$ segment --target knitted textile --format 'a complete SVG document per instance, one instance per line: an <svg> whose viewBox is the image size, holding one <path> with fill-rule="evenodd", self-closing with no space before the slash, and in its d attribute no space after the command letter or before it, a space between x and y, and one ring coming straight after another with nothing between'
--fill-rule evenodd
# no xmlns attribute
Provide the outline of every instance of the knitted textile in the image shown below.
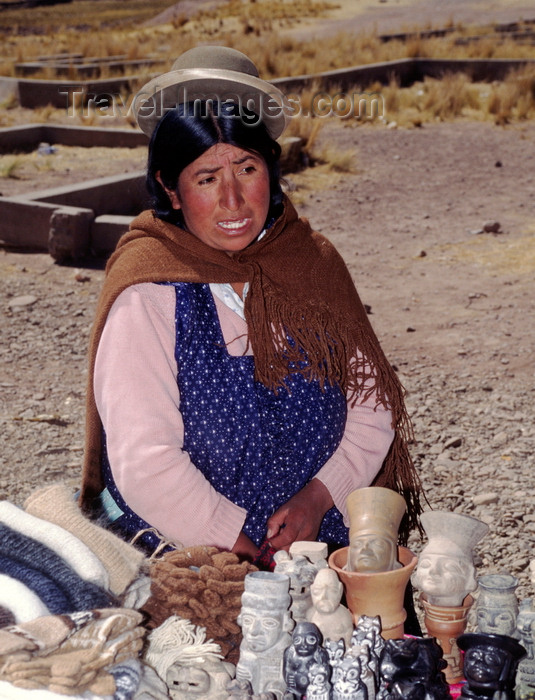
<svg viewBox="0 0 535 700"><path fill-rule="evenodd" d="M17 687L5 681L0 681L0 698L3 700L65 700L65 695L41 689L35 690L36 689L29 690ZM68 700L114 700L113 696L97 696L87 691L82 695L70 695ZM146 698L136 697L136 700L152 700L148 695ZM168 700L167 694L164 700Z"/></svg>
<svg viewBox="0 0 535 700"><path fill-rule="evenodd" d="M109 585L111 592L120 596L137 576L145 560L143 553L117 536L94 523L82 514L75 500L72 489L63 483L59 483L36 491L28 497L24 505L26 512L54 523L64 528L77 537L90 548L106 568L109 574Z"/></svg>
<svg viewBox="0 0 535 700"><path fill-rule="evenodd" d="M57 583L45 574L32 567L26 565L8 557L0 555L0 571L5 575L17 580L22 584L26 586L39 598L52 614L60 614L68 612L70 607L70 603L66 595L60 588Z"/></svg>
<svg viewBox="0 0 535 700"><path fill-rule="evenodd" d="M244 588L244 578L250 571L257 571L256 567L247 562L240 563L236 555L229 552L222 552L214 547L205 547L197 546L167 553L159 560L154 561L151 567L151 596L142 608L150 617L147 627L157 627L172 615L178 615L194 624L205 628L207 638L219 643L224 659L237 664L241 639L241 630L236 621L241 608L241 598Z"/></svg>
<svg viewBox="0 0 535 700"><path fill-rule="evenodd" d="M7 501L0 501L0 521L14 530L38 541L51 549L61 556L72 569L83 579L91 582L107 590L109 586L109 575L103 564L87 545L62 527L27 513L22 509Z"/></svg>
<svg viewBox="0 0 535 700"><path fill-rule="evenodd" d="M0 605L9 610L13 617L12 623L8 624L25 622L45 615L49 615L50 611L40 597L21 581L4 574L0 574ZM5 626L0 621L0 627Z"/></svg>
<svg viewBox="0 0 535 700"><path fill-rule="evenodd" d="M140 661L136 659L129 659L109 669L114 679L116 688L113 697L114 700L131 700L135 697L140 684L142 672Z"/></svg>
<svg viewBox="0 0 535 700"><path fill-rule="evenodd" d="M24 624L0 629L0 679L8 681L18 687L30 689L45 689L68 695L82 694L86 689L98 695L114 695L117 686L110 668L121 663L138 657L143 645L144 628L140 626L143 617L139 612L128 609L115 608L90 611L68 615L43 617Z"/></svg>
<svg viewBox="0 0 535 700"><path fill-rule="evenodd" d="M112 606L113 601L107 592L94 584L80 578L70 566L55 552L32 538L27 537L1 523L0 524L0 554L41 572L54 582L65 595L68 602L68 607L60 612L72 612Z"/></svg>
<svg viewBox="0 0 535 700"><path fill-rule="evenodd" d="M11 609L5 607L0 605L0 628L3 627L17 623L15 617ZM2 583L0 580L0 592ZM7 578L6 576L2 578Z"/></svg>

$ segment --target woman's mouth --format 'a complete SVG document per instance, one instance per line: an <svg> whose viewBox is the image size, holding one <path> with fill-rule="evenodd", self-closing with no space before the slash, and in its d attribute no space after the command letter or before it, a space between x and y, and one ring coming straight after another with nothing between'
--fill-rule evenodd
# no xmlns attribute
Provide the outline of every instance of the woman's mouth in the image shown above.
<svg viewBox="0 0 535 700"><path fill-rule="evenodd" d="M222 221L218 222L218 226L226 231L231 232L238 232L248 225L250 222L250 218L243 218L243 219L228 221Z"/></svg>

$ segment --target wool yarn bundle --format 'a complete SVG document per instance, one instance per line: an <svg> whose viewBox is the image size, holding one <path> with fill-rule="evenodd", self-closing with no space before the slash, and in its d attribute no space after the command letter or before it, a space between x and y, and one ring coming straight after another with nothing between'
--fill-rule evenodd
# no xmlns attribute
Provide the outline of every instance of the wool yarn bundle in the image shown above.
<svg viewBox="0 0 535 700"><path fill-rule="evenodd" d="M9 682L15 687L29 689L44 689L64 695L78 695L87 690L99 696L113 696L116 691L116 682L111 669L121 663L138 658L141 651L146 630L140 625L144 617L138 611L120 608L108 608L67 615L41 617L23 624L0 629L0 680ZM129 688L133 685L132 673L130 673Z"/></svg>
<svg viewBox="0 0 535 700"><path fill-rule="evenodd" d="M109 589L109 574L100 560L89 547L67 530L53 523L30 514L9 501L0 501L0 522L22 534L32 538L59 554L66 562L81 578L105 589Z"/></svg>
<svg viewBox="0 0 535 700"><path fill-rule="evenodd" d="M5 559L9 560L43 576L50 580L65 597L65 605L62 611L67 613L111 606L115 602L108 592L96 585L79 577L73 569L54 551L39 542L16 531L0 522L0 555L4 560L3 573L8 573ZM33 578L29 576L23 583Z"/></svg>
<svg viewBox="0 0 535 700"><path fill-rule="evenodd" d="M145 556L140 550L121 539L113 533L93 522L83 515L75 499L74 491L65 483L58 483L33 492L23 505L26 512L60 526L74 535L92 550L105 567L109 575L109 590L116 595L122 595L138 575L145 561Z"/></svg>
<svg viewBox="0 0 535 700"><path fill-rule="evenodd" d="M47 607L41 598L25 584L10 575L0 574L0 605L4 610L9 611L12 620L8 621L4 616L0 615L0 628L10 624L14 624L28 621L45 615L49 615L51 611Z"/></svg>
<svg viewBox="0 0 535 700"><path fill-rule="evenodd" d="M235 554L221 551L214 547L195 546L178 551L170 551L152 563L150 572L151 578L151 596L141 609L149 615L148 627L157 627L173 615L178 615L194 624L205 628L207 637L219 644L225 660L236 663L239 657L239 646L241 642L241 630L236 620L241 609L241 596L243 592L245 575L258 568L247 562L240 562Z"/></svg>

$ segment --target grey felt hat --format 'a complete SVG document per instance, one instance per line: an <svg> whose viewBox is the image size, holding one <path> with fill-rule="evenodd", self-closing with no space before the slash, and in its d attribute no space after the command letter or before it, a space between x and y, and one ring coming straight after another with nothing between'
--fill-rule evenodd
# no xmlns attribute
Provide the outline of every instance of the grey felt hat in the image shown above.
<svg viewBox="0 0 535 700"><path fill-rule="evenodd" d="M238 104L240 113L251 124L251 119L246 117L248 111L253 112L266 126L273 139L279 138L286 126L289 118L289 104L282 92L270 83L259 78L258 71L254 63L244 54L234 49L220 46L199 46L187 51L176 59L170 71L153 79L143 86L134 99L133 110L138 124L144 133L151 136L158 122L166 112L180 104L197 100L209 100L221 102L232 101Z"/></svg>

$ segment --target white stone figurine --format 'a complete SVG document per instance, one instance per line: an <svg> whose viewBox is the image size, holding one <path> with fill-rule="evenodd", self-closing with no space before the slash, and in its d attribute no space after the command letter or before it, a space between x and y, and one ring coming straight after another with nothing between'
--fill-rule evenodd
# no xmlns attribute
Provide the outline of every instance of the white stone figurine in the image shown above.
<svg viewBox="0 0 535 700"><path fill-rule="evenodd" d="M144 657L145 662L152 667L168 687L169 697L175 700L188 700L199 698L206 700L225 700L228 696L226 686L234 675L234 664L222 661L221 647L212 641L206 642L206 630L202 627L197 627L189 621L175 615L168 618L148 635L148 644Z"/></svg>
<svg viewBox="0 0 535 700"><path fill-rule="evenodd" d="M281 549L274 554L275 567L274 572L287 575L290 579L291 612L294 622L306 621L308 611L312 606L310 587L318 571L317 567L307 557L298 554L293 556Z"/></svg>
<svg viewBox="0 0 535 700"><path fill-rule="evenodd" d="M433 605L447 607L461 606L465 597L477 587L474 553L475 546L489 530L488 525L473 517L457 513L444 511L427 511L421 514L421 522L429 540L420 554L413 580L413 585L426 596L427 601Z"/></svg>
<svg viewBox="0 0 535 700"><path fill-rule="evenodd" d="M292 641L290 633L294 626L290 611L291 598L289 591L290 581L288 576L279 573L258 571L247 574L244 580L244 590L241 601L242 605L237 621L242 630L239 661L236 667L236 679L249 681L255 695L271 691L278 699L283 697L286 685L283 676L283 653Z"/></svg>
<svg viewBox="0 0 535 700"><path fill-rule="evenodd" d="M343 586L334 570L325 567L318 572L310 588L312 607L308 609L307 620L317 625L323 636L324 640L329 639L334 640L343 639L347 648L350 643L354 627L351 613L341 602L343 591Z"/></svg>
<svg viewBox="0 0 535 700"><path fill-rule="evenodd" d="M331 673L330 666L327 666L323 663L315 663L310 666L308 673L309 680L306 695L307 700L331 700L331 685L329 680Z"/></svg>
<svg viewBox="0 0 535 700"><path fill-rule="evenodd" d="M402 496L393 490L381 487L368 487L352 491L347 498L347 506L350 523L348 559L345 568L349 571L365 573L374 573L390 571L401 566L397 558L397 546L399 525L406 510L406 503Z"/></svg>
<svg viewBox="0 0 535 700"><path fill-rule="evenodd" d="M334 667L332 681L333 689L332 700L367 700L367 691L360 677L361 672L360 665L358 658L346 655L340 664L338 664Z"/></svg>

